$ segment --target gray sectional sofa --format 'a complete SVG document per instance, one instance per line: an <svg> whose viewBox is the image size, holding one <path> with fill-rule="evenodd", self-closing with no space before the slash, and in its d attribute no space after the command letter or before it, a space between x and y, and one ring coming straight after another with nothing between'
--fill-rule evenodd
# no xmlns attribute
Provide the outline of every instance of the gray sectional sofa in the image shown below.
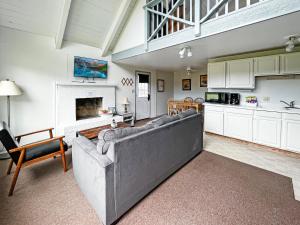
<svg viewBox="0 0 300 225"><path fill-rule="evenodd" d="M190 111L178 116L172 117L164 116L153 121L140 128L130 128L125 130L102 132L99 135L99 141L98 146L94 143L84 137L79 137L74 140L72 151L73 168L75 177L80 188L92 206L93 206L104 225L113 223L140 200L158 185L195 156L203 150L203 116ZM102 141L107 138L106 142Z"/></svg>

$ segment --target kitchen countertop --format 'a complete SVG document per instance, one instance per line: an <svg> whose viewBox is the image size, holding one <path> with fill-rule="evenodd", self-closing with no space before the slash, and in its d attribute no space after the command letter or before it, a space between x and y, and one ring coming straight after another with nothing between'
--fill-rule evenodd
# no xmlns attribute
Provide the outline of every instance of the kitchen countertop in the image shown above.
<svg viewBox="0 0 300 225"><path fill-rule="evenodd" d="M265 111L272 112L285 113L296 114L300 114L300 109L287 109L282 106L278 105L262 106L260 106L254 107L241 104L241 105L220 104L211 103L204 103L204 105L208 106L225 107L230 108L245 109L252 110Z"/></svg>

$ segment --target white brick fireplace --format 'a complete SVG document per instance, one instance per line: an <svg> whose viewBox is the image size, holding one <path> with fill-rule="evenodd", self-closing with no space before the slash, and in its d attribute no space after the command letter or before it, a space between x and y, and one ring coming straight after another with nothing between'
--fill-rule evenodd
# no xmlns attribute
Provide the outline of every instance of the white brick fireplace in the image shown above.
<svg viewBox="0 0 300 225"><path fill-rule="evenodd" d="M76 133L77 131L94 127L104 125L110 123L113 117L111 116L110 115L92 118L81 120L76 120L76 99L81 98L102 98L102 109L108 109L108 107L115 107L116 103L116 85L111 84L89 83L84 83L68 82L64 83L56 82L55 85L55 115L56 135L65 135L65 139L68 144L71 144L72 140L76 137ZM122 121L122 117L116 115L114 118L117 122Z"/></svg>

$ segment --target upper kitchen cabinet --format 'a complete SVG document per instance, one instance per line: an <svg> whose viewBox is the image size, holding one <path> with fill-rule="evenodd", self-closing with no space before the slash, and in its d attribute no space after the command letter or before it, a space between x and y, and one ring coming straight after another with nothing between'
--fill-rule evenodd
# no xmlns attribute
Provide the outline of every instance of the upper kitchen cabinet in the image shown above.
<svg viewBox="0 0 300 225"><path fill-rule="evenodd" d="M226 88L234 88L253 89L255 86L255 79L253 69L253 58L249 58L251 59L243 59L237 60L227 61L227 65L226 84Z"/></svg>
<svg viewBox="0 0 300 225"><path fill-rule="evenodd" d="M270 56L267 56L254 58L254 75L257 76L277 75L279 75L279 55L274 55Z"/></svg>
<svg viewBox="0 0 300 225"><path fill-rule="evenodd" d="M208 66L208 88L225 88L226 86L225 79L226 81L226 62L218 62L216 63L209 63Z"/></svg>
<svg viewBox="0 0 300 225"><path fill-rule="evenodd" d="M297 53L292 53L280 55L280 74L288 74L286 75L293 74L300 74L300 52L295 52Z"/></svg>

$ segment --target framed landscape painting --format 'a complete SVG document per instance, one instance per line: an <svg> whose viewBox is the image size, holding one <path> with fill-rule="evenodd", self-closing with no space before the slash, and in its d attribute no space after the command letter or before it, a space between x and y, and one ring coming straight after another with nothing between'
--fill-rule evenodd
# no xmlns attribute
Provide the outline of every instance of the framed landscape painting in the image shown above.
<svg viewBox="0 0 300 225"><path fill-rule="evenodd" d="M99 78L106 79L107 77L107 71L108 65L107 61L95 59L88 58L76 56L74 58L74 77L94 78Z"/></svg>
<svg viewBox="0 0 300 225"><path fill-rule="evenodd" d="M182 90L185 91L190 91L191 89L191 79L183 79L182 82Z"/></svg>

